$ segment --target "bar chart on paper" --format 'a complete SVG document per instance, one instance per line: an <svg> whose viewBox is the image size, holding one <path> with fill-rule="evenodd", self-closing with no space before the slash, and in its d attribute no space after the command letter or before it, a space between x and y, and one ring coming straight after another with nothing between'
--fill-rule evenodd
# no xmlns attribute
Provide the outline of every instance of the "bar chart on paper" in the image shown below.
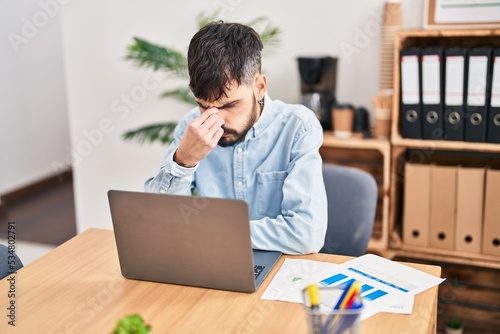
<svg viewBox="0 0 500 334"><path fill-rule="evenodd" d="M323 279L319 282L320 286L327 287L337 287L342 289L356 280L361 283L361 295L364 307L364 310L362 314L362 319L365 319L393 305L396 299L394 296L394 290L393 294L389 294L389 289L384 289L379 286L377 287L373 284L368 283L366 280L361 280L359 277L351 276L345 273L338 273Z"/></svg>
<svg viewBox="0 0 500 334"><path fill-rule="evenodd" d="M339 273L320 281L321 286L332 286L330 287L336 286L341 287L346 286L353 282L355 279L343 274ZM377 299L387 294L388 292L378 289L376 289L371 285L364 283L361 287L361 295L364 300L372 301Z"/></svg>
<svg viewBox="0 0 500 334"><path fill-rule="evenodd" d="M361 283L361 295L366 311L363 315L363 319L382 311L408 314L412 312L414 296L433 285L439 284L443 280L438 278L437 279L421 272L408 267L374 255L368 254L340 265L337 272L318 281L322 286L341 287L348 284L355 279Z"/></svg>

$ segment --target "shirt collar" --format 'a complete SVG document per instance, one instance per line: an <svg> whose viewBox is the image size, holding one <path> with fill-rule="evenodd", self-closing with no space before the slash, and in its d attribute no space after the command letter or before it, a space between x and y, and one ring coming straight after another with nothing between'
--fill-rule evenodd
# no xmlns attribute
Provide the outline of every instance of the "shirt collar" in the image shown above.
<svg viewBox="0 0 500 334"><path fill-rule="evenodd" d="M268 126L272 121L272 101L266 92L264 96L264 107L262 111L261 115L257 121L246 135L245 140L260 135L264 129L268 127Z"/></svg>

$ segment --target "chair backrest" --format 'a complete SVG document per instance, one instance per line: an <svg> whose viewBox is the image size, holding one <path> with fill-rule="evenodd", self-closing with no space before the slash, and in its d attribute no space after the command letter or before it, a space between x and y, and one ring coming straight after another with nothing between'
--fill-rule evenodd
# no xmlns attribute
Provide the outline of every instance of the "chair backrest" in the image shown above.
<svg viewBox="0 0 500 334"><path fill-rule="evenodd" d="M20 259L16 253L11 253L6 245L0 244L0 279L1 279L23 267L23 265Z"/></svg>
<svg viewBox="0 0 500 334"><path fill-rule="evenodd" d="M330 164L323 164L323 175L328 201L328 226L324 245L320 252L334 254L354 256L359 256L365 254L372 232L376 208L378 193L377 185L373 176L367 172L354 167L342 166Z"/></svg>

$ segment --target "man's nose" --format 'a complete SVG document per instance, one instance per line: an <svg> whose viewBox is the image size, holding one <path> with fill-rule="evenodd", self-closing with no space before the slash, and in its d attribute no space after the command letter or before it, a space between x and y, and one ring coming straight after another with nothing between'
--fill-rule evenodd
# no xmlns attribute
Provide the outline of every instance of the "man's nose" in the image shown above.
<svg viewBox="0 0 500 334"><path fill-rule="evenodd" d="M212 110L215 115L216 113L218 117L224 119L225 114L224 109L220 109L216 107L210 107L210 108L206 110Z"/></svg>

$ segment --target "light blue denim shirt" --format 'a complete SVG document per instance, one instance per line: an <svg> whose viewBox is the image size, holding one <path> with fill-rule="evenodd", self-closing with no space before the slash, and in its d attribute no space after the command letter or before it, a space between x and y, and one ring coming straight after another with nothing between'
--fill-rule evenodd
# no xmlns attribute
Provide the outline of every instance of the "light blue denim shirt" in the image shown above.
<svg viewBox="0 0 500 334"><path fill-rule="evenodd" d="M180 121L174 133L174 139L168 150L157 175L145 181L145 191L184 195L190 195L192 188L196 187L199 196L208 197L240 199L248 203L249 209L252 246L257 249L276 250L289 254L301 254L317 252L323 247L327 224L327 202L322 173L322 161L319 151L323 138L322 128L314 113L302 105L286 104L277 100L273 101L266 95L264 108L260 118L248 132L244 140L229 147L217 147L203 160L197 166L190 168L182 167L173 161L173 156L188 124L201 114L196 107Z"/></svg>

